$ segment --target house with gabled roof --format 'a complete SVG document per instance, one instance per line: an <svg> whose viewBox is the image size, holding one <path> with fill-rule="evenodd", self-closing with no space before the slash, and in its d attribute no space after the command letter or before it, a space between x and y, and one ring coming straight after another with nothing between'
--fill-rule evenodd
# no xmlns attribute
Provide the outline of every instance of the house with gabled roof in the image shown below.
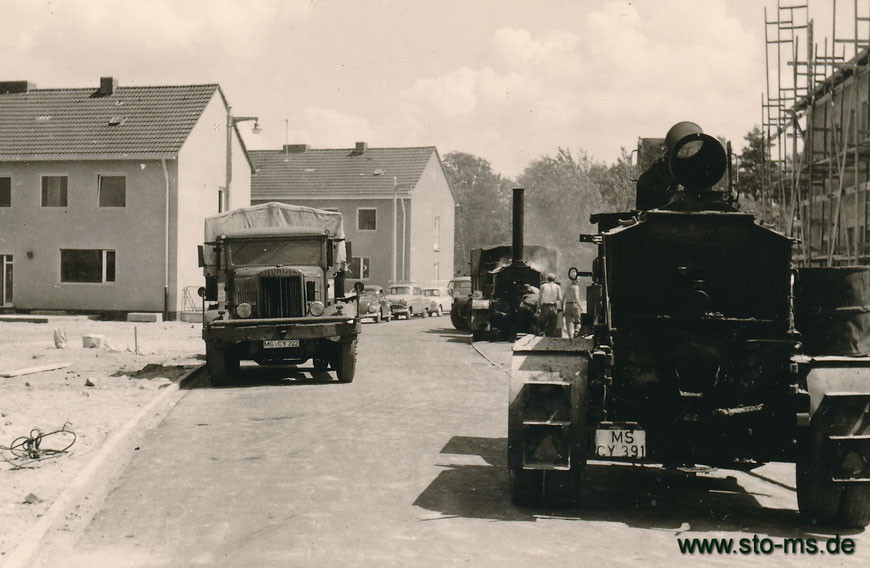
<svg viewBox="0 0 870 568"><path fill-rule="evenodd" d="M196 307L202 276L197 260L197 244L201 244L204 218L225 209L250 205L251 164L222 89L216 84L169 86L121 86L115 78L105 77L92 88L38 89L26 81L0 82L0 309L22 311L123 312L161 312L170 319ZM233 193L225 191L230 169Z"/></svg>
<svg viewBox="0 0 870 568"><path fill-rule="evenodd" d="M339 211L343 213L346 237L351 244L349 278L371 284L384 285L395 282L415 282L423 287L442 285L453 277L453 264L455 199L436 147L416 147L370 148L365 142L357 142L352 149L313 149L305 144L289 144L278 150L251 150L250 155L256 174L252 179L251 199L254 205L273 201Z"/></svg>

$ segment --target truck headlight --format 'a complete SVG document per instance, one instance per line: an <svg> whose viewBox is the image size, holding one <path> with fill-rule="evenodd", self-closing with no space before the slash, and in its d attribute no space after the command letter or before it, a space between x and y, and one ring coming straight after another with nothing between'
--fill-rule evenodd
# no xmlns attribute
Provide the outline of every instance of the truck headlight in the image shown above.
<svg viewBox="0 0 870 568"><path fill-rule="evenodd" d="M309 306L309 311L310 315L315 316L321 316L324 312L324 304L319 301L313 301Z"/></svg>
<svg viewBox="0 0 870 568"><path fill-rule="evenodd" d="M252 308L250 304L246 303L242 303L237 306L236 310L236 314L241 318L246 319L244 318L249 318L252 314Z"/></svg>

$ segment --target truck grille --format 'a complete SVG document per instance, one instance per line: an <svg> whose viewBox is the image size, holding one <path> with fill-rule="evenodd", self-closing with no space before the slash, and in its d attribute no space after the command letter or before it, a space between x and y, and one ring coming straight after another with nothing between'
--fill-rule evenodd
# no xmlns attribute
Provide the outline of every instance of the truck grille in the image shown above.
<svg viewBox="0 0 870 568"><path fill-rule="evenodd" d="M260 297L261 301L258 316L267 318L303 317L305 313L301 274L291 276L261 276L260 281Z"/></svg>
<svg viewBox="0 0 870 568"><path fill-rule="evenodd" d="M235 304L247 303L253 306L257 306L257 280L253 278L240 278L235 280L234 285L234 294Z"/></svg>

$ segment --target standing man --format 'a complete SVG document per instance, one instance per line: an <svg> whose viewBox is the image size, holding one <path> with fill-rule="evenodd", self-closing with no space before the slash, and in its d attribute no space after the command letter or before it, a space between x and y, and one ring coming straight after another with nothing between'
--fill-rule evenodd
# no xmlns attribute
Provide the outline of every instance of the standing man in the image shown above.
<svg viewBox="0 0 870 568"><path fill-rule="evenodd" d="M540 293L538 297L539 319L539 329L544 332L544 335L551 337L561 337L561 329L557 329L557 314L561 311L562 303L562 294L560 286L556 284L554 275L551 273L547 275L547 282L541 286Z"/></svg>
<svg viewBox="0 0 870 568"><path fill-rule="evenodd" d="M578 332L581 319L581 301L580 296L581 292L577 280L570 280L565 297L565 308L564 315L566 320L568 337L572 340L575 336L575 325Z"/></svg>

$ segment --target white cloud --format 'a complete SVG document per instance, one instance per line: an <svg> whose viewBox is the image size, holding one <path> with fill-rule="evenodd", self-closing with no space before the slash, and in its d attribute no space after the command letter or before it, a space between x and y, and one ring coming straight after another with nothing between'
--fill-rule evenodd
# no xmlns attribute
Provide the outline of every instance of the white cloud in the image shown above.
<svg viewBox="0 0 870 568"><path fill-rule="evenodd" d="M123 85L219 82L238 113L260 115L263 135L247 138L253 147L280 147L288 119L289 141L344 148L361 139L376 145L437 145L443 154L455 149L480 154L505 174L516 175L532 159L564 147L583 149L602 160L616 159L622 146L631 147L639 136L662 136L673 122L686 119L698 122L710 133L728 136L738 144L759 117L759 94L763 86L763 46L757 34L763 23L760 5L754 36L747 31L749 8L740 5L744 23L732 16L736 0L613 0L605 2L554 0L532 6L519 0L441 0L437 6L376 0L362 4L348 0L321 2L306 0L190 0L183 2L167 0L34 0L5 2L0 27L0 64L6 79L28 79L43 87L96 86L100 75L116 75Z"/></svg>
<svg viewBox="0 0 870 568"><path fill-rule="evenodd" d="M452 118L474 112L477 106L476 79L477 73L468 67L461 67L453 72L439 77L419 79L402 97L406 104L410 102L422 112L434 112L441 117Z"/></svg>
<svg viewBox="0 0 870 568"><path fill-rule="evenodd" d="M342 113L332 109L313 107L307 107L294 113L287 119L290 133L289 143L305 143L317 148L339 148L352 147L356 141L370 141L374 133L368 121L363 118ZM251 145L260 143L251 137L246 137L246 141L251 140ZM268 141L274 141L276 133L272 132ZM269 121L274 124L278 121Z"/></svg>
<svg viewBox="0 0 870 568"><path fill-rule="evenodd" d="M444 76L420 80L404 94L405 110L412 123L431 126L439 120L449 121L463 115L466 137L453 136L443 127L441 137L458 149L475 152L491 159L497 169L516 175L532 157L554 152L558 146L585 149L595 157L608 161L617 158L621 147L631 148L639 136L663 136L671 124L680 120L696 120L710 133L733 137L738 146L752 122L727 121L728 111L744 117L759 100L746 87L761 83L755 52L761 52L735 18L728 17L722 1L701 3L664 0L654 10L648 3L643 10L624 2L609 2L588 13L569 30L533 31L516 27L496 29L491 36L491 64L472 69L465 65Z"/></svg>

